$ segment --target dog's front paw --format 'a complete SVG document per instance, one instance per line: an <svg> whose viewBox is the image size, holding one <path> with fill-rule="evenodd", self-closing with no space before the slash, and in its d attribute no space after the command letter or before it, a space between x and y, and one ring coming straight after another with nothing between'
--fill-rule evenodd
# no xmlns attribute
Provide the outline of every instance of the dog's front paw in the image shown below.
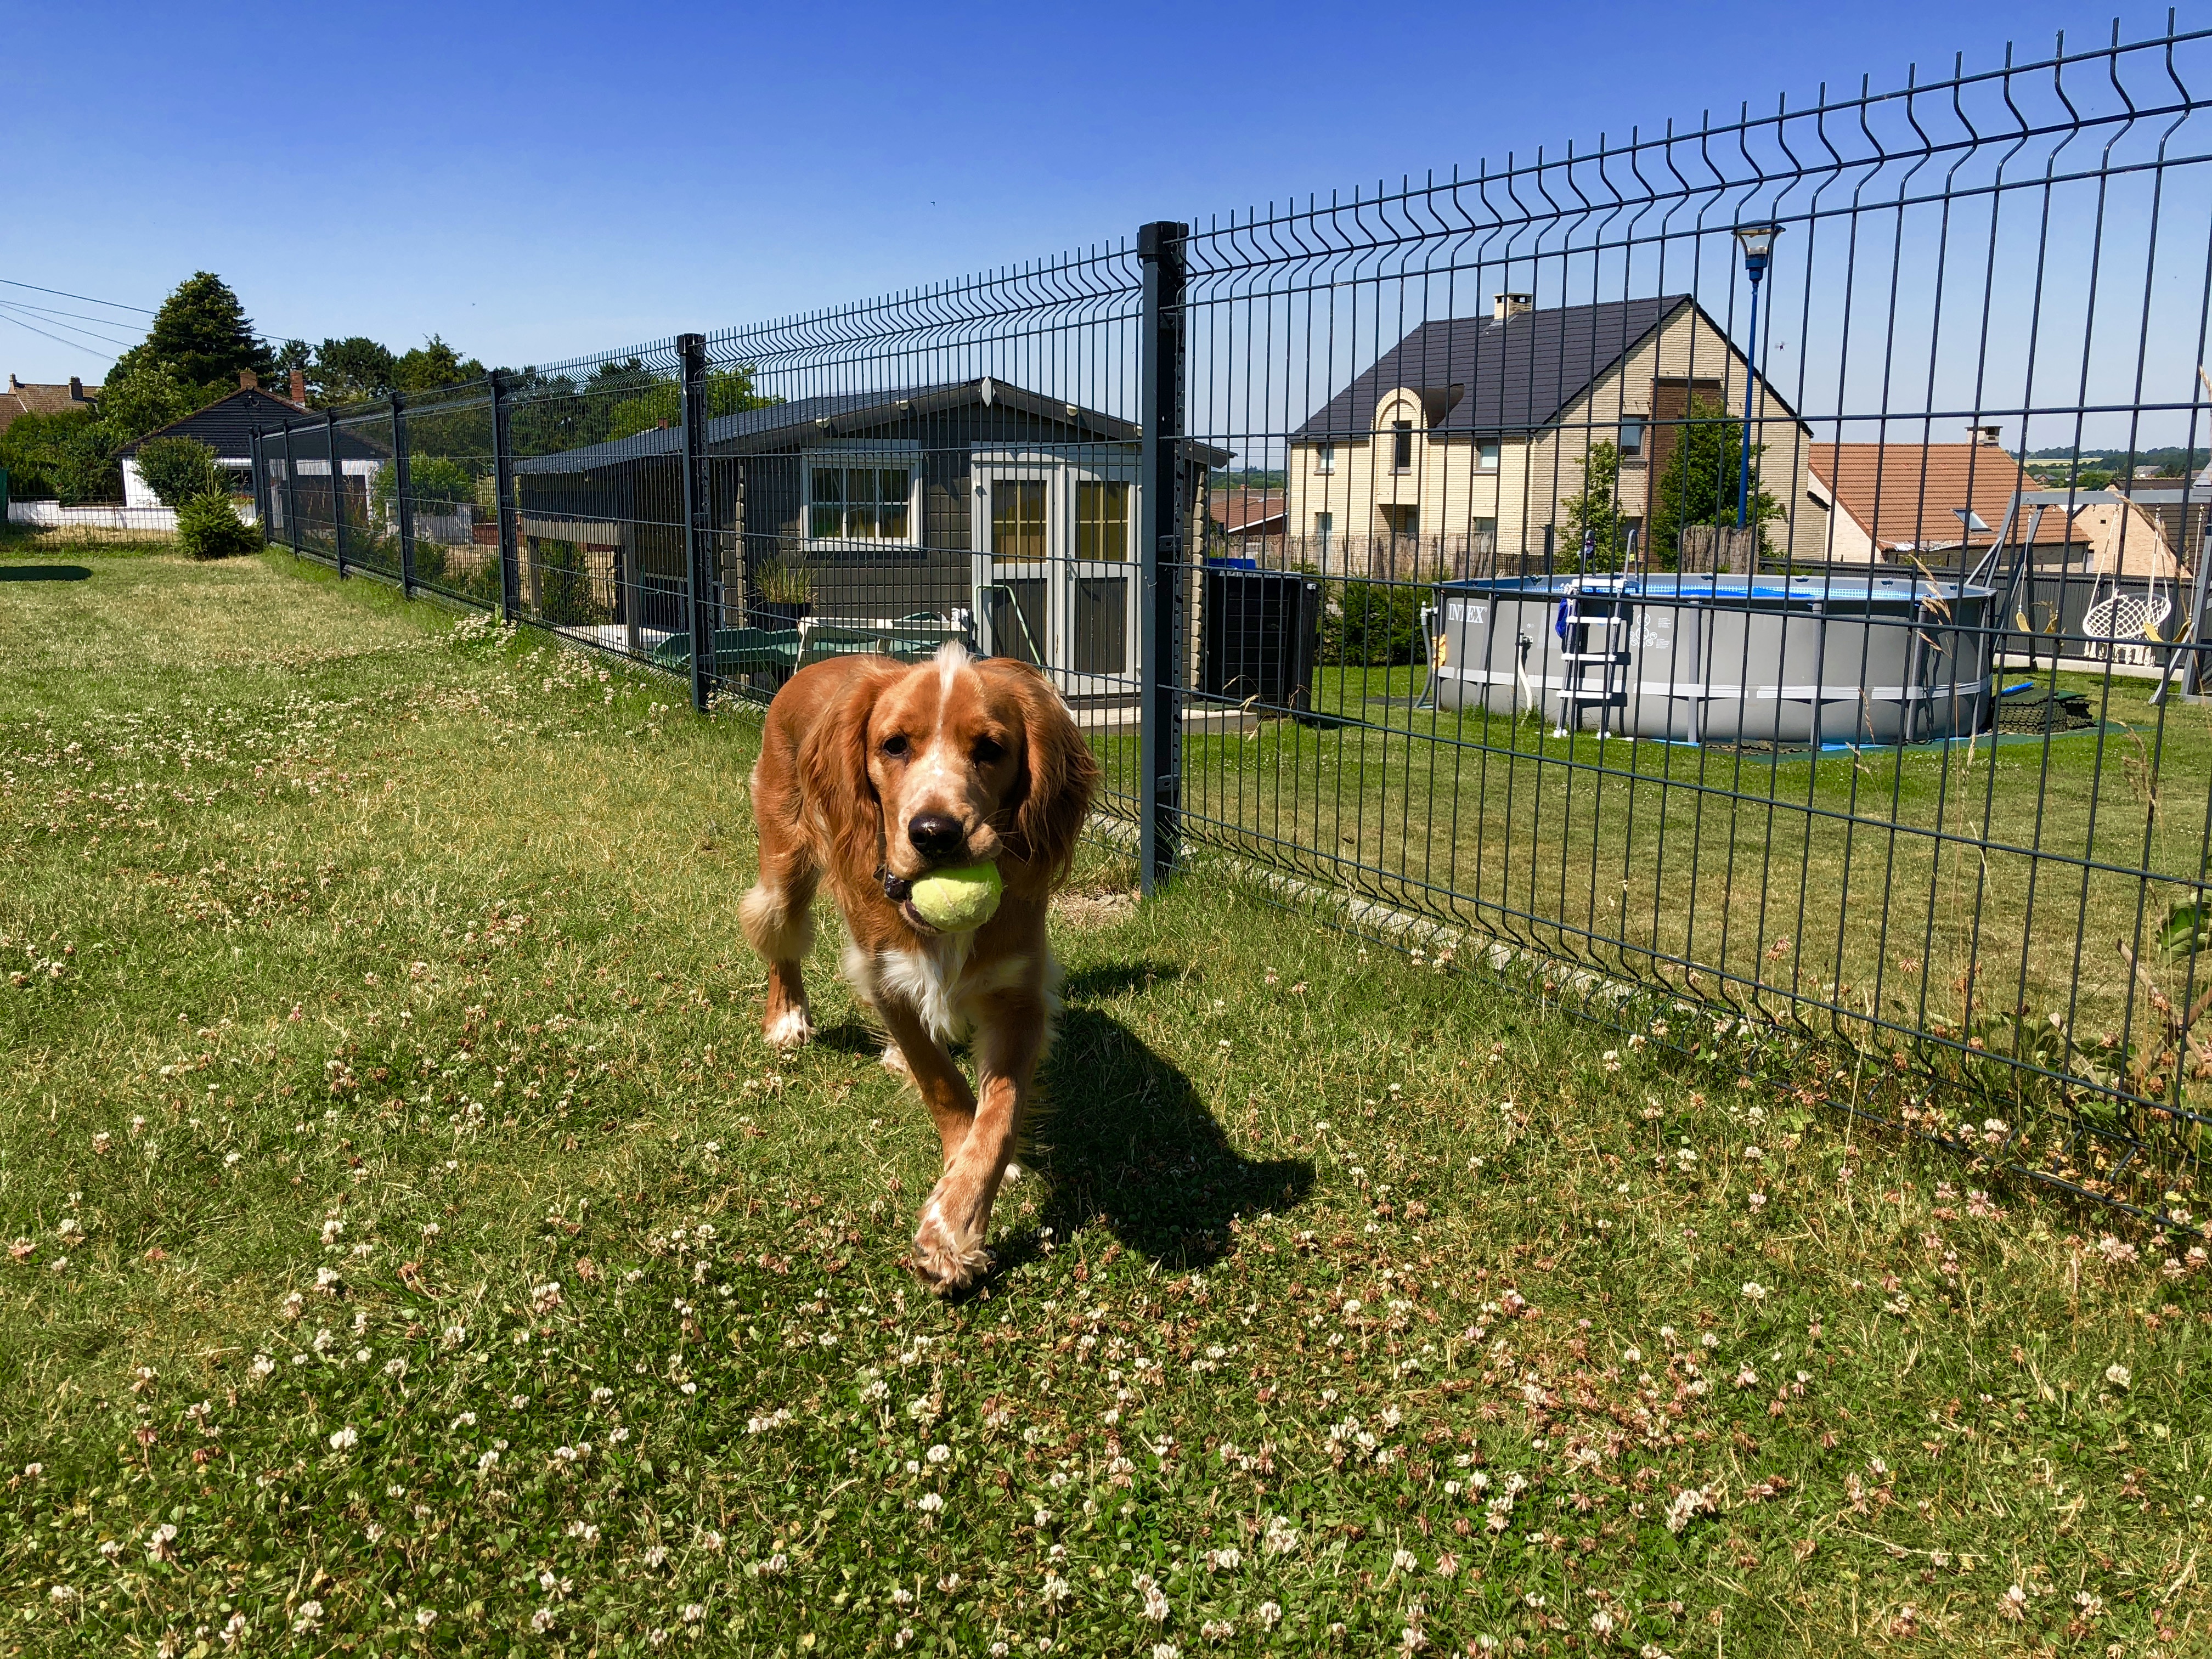
<svg viewBox="0 0 2212 1659"><path fill-rule="evenodd" d="M980 1227L962 1228L945 1210L941 1185L923 1209L907 1265L927 1288L941 1296L950 1296L969 1288L981 1277L989 1261Z"/></svg>

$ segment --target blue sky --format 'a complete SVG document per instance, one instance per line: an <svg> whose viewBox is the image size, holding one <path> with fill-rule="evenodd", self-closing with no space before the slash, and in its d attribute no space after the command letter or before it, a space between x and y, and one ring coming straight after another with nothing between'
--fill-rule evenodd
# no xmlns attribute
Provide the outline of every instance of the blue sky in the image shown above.
<svg viewBox="0 0 2212 1659"><path fill-rule="evenodd" d="M270 337L367 333L402 349L435 331L486 362L528 362L808 308L1127 234L1146 218L1206 215L1646 126L1858 84L1902 85L1907 66L1993 65L2008 38L2039 52L2062 27L2083 45L2107 36L2110 11L2026 0L1784 7L1691 1L1558 7L831 5L587 7L561 3L188 7L3 2L0 26L11 69L0 118L7 182L0 277L148 307L195 268L223 274ZM32 380L100 376L116 345L59 344L20 325L64 324L129 341L139 329L1 312L0 368ZM0 288L0 299L127 319L66 299ZM2163 26L2162 8L2125 15L2129 39Z"/></svg>

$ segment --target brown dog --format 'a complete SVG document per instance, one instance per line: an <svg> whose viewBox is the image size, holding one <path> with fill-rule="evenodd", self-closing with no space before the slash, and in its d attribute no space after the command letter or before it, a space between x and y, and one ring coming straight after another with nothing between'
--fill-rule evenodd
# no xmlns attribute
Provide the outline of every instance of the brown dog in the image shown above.
<svg viewBox="0 0 2212 1659"><path fill-rule="evenodd" d="M751 786L760 847L760 878L739 905L745 937L770 967L763 1030L772 1045L794 1047L812 1034L801 965L811 943L811 898L825 875L847 927L842 973L890 1032L884 1062L908 1075L932 1114L942 1141L943 1174L922 1210L908 1265L930 1288L945 1294L969 1286L983 1272L990 1211L1013 1153L1036 1068L1049 1041L1060 975L1045 934L1050 892L1066 878L1100 771L1057 691L1037 670L1003 658L975 661L955 643L909 667L882 656L847 656L798 672L773 699ZM924 921L908 897L912 882L932 871L989 862L999 865L1005 895L994 917L971 933L942 934ZM978 1084L973 1092L955 1066L948 1045L974 1033Z"/></svg>

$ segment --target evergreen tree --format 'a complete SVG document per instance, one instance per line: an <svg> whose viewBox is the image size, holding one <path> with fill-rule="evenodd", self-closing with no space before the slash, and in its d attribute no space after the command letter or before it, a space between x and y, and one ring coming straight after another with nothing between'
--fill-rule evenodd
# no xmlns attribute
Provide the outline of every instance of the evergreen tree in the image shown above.
<svg viewBox="0 0 2212 1659"><path fill-rule="evenodd" d="M1621 568L1626 555L1626 531L1619 498L1620 450L1615 443L1607 440L1592 445L1583 463L1583 486L1582 491L1565 503L1571 545L1564 550L1579 562L1583 562L1583 548L1589 546L1585 568L1607 572Z"/></svg>
<svg viewBox="0 0 2212 1659"><path fill-rule="evenodd" d="M240 369L267 376L274 373L274 360L266 343L258 337L234 292L216 274L201 270L179 285L159 309L144 345L133 349L156 361L173 363L185 380L197 386L234 389Z"/></svg>
<svg viewBox="0 0 2212 1659"><path fill-rule="evenodd" d="M1716 400L1700 397L1692 398L1686 422L1678 430L1673 452L1654 491L1650 527L1654 553L1660 561L1671 564L1679 558L1680 530L1688 526L1735 526L1743 431L1741 422ZM1752 451L1747 524L1760 526L1783 516L1783 508L1760 485L1760 459L1766 446L1754 445Z"/></svg>

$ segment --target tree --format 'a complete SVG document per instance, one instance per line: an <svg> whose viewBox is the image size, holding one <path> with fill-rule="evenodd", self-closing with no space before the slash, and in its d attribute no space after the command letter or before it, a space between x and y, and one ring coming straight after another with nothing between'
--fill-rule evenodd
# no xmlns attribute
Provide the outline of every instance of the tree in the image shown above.
<svg viewBox="0 0 2212 1659"><path fill-rule="evenodd" d="M428 391L482 379L485 372L483 364L473 358L463 359L454 349L434 333L422 346L411 349L396 360L392 381L393 387L403 392Z"/></svg>
<svg viewBox="0 0 2212 1659"><path fill-rule="evenodd" d="M275 372L275 362L267 343L258 337L234 292L216 274L199 270L179 285L161 305L143 346L133 349L156 361L173 364L185 380L198 386L234 390L241 369L268 376Z"/></svg>
<svg viewBox="0 0 2212 1659"><path fill-rule="evenodd" d="M178 533L179 546L189 558L204 561L252 554L262 545L261 532L240 520L227 489L220 489L194 495L182 504L178 512Z"/></svg>
<svg viewBox="0 0 2212 1659"><path fill-rule="evenodd" d="M453 459L417 453L410 456L410 499L415 514L451 517L477 502L476 476L468 466ZM374 489L380 519L389 519L389 508L397 492L397 467L386 465L377 471Z"/></svg>
<svg viewBox="0 0 2212 1659"><path fill-rule="evenodd" d="M1692 525L1735 526L1742 446L1742 423L1714 398L1693 397L1686 423L1679 428L1674 449L1656 488L1650 523L1653 552L1669 564L1679 557L1680 530ZM1784 516L1781 506L1761 488L1759 461L1766 446L1753 446L1747 523L1759 526Z"/></svg>
<svg viewBox="0 0 2212 1659"><path fill-rule="evenodd" d="M1582 491L1565 503L1571 547L1567 550L1580 562L1583 546L1589 546L1587 569L1612 571L1621 568L1626 557L1626 530L1619 500L1620 450L1614 441L1604 441L1592 445L1583 462L1583 486Z"/></svg>
<svg viewBox="0 0 2212 1659"><path fill-rule="evenodd" d="M164 506L177 509L198 496L212 493L229 494L228 473L218 465L212 448L189 437L150 438L140 446L136 457L138 472Z"/></svg>
<svg viewBox="0 0 2212 1659"><path fill-rule="evenodd" d="M311 401L318 407L331 408L386 396L393 386L397 361L390 349L364 335L338 339L326 338L316 350L309 380L313 389Z"/></svg>
<svg viewBox="0 0 2212 1659"><path fill-rule="evenodd" d="M20 416L0 434L0 468L9 473L9 493L18 500L57 500L66 506L120 500L120 475L100 424L91 410L70 410L51 414Z"/></svg>
<svg viewBox="0 0 2212 1659"><path fill-rule="evenodd" d="M143 346L125 353L107 378L99 402L100 422L115 447L189 415L211 400L205 389L189 381L174 363L150 356Z"/></svg>

